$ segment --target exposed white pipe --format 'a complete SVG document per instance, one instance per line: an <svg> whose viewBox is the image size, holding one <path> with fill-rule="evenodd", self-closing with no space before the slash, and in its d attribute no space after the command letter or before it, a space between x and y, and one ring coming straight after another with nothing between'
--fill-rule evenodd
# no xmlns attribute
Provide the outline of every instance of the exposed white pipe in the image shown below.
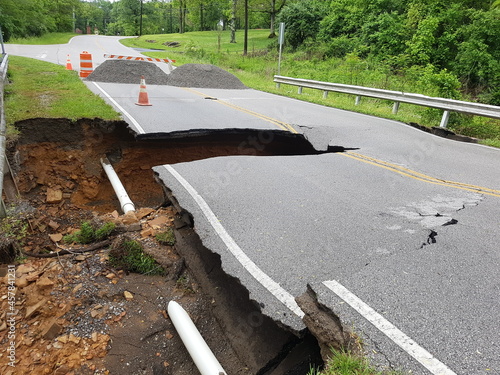
<svg viewBox="0 0 500 375"><path fill-rule="evenodd" d="M124 214L131 211L135 211L135 207L133 203L129 197L124 187L114 169L108 159L106 157L101 159L101 163L105 171L120 202L121 208Z"/></svg>
<svg viewBox="0 0 500 375"><path fill-rule="evenodd" d="M201 374L202 375L227 375L221 365L216 358L211 350L206 343L187 313L176 301L170 301L168 305L168 314L171 320L194 362Z"/></svg>

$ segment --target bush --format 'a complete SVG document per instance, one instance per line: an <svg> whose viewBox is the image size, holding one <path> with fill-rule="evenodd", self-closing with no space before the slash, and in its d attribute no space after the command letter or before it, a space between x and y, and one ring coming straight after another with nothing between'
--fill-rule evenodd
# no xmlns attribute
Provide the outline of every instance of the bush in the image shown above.
<svg viewBox="0 0 500 375"><path fill-rule="evenodd" d="M326 12L325 11L322 6L312 2L299 2L295 3L292 3L284 8L280 13L277 21L286 23L286 29L285 38L289 45L294 49L298 48L307 38L315 38L319 30L320 22Z"/></svg>
<svg viewBox="0 0 500 375"><path fill-rule="evenodd" d="M347 54L359 50L360 46L360 42L357 38L353 38L345 35L342 35L331 40L328 44L328 49L326 53L327 57L336 57L340 58L345 56Z"/></svg>

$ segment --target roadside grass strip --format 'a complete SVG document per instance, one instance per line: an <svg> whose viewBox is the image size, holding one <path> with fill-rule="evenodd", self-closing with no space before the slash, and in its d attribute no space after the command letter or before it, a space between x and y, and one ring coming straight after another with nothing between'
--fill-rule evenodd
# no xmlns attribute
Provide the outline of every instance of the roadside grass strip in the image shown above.
<svg viewBox="0 0 500 375"><path fill-rule="evenodd" d="M35 118L67 118L73 120L84 118L100 118L106 120L120 120L119 114L99 96L91 92L80 79L77 72L68 70L62 66L34 59L15 56L9 56L9 79L12 84L6 85L6 117L8 125L12 125L18 121Z"/></svg>

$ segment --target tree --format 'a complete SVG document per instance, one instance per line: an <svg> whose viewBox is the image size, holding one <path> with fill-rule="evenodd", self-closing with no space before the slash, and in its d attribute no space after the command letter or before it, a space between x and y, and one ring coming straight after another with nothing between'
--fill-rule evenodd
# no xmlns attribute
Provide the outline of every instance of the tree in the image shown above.
<svg viewBox="0 0 500 375"><path fill-rule="evenodd" d="M42 0L0 0L0 21L4 34L5 42L14 37L40 36L47 32L66 31L71 31L72 27L72 14L73 8L79 6L79 0L59 0L54 2Z"/></svg>
<svg viewBox="0 0 500 375"><path fill-rule="evenodd" d="M275 38L276 34L275 30L276 18L277 16L286 4L286 0L257 0L252 8L252 12L257 12L264 13L268 15L270 20L270 33L269 38Z"/></svg>
<svg viewBox="0 0 500 375"><path fill-rule="evenodd" d="M320 23L325 14L325 8L322 2L310 1L305 1L303 2L292 3L282 9L278 17L278 22L284 22L287 28L286 39L292 48L295 49L301 45L307 38L315 38L319 30Z"/></svg>
<svg viewBox="0 0 500 375"><path fill-rule="evenodd" d="M178 0L179 10L179 33L183 34L186 30L186 23L187 5L186 0Z"/></svg>
<svg viewBox="0 0 500 375"><path fill-rule="evenodd" d="M116 29L120 34L127 35L139 35L140 19L140 5L141 5L139 0L120 0L114 5L112 14L116 20Z"/></svg>
<svg viewBox="0 0 500 375"><path fill-rule="evenodd" d="M231 17L229 25L230 27L231 32L231 36L230 43L236 43L236 22L237 4L238 0L232 0Z"/></svg>

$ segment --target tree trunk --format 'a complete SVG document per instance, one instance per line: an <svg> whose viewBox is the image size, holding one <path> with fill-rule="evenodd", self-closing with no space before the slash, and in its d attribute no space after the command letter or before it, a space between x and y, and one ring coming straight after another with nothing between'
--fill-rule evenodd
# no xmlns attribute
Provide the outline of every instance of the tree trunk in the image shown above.
<svg viewBox="0 0 500 375"><path fill-rule="evenodd" d="M230 43L236 43L236 16L237 4L237 0L233 0L233 4L232 11L231 19L230 23L231 37Z"/></svg>
<svg viewBox="0 0 500 375"><path fill-rule="evenodd" d="M179 10L179 32L181 35L184 31L183 30L183 26L182 22L183 20L183 16L182 5L180 5Z"/></svg>
<svg viewBox="0 0 500 375"><path fill-rule="evenodd" d="M269 34L268 38L276 38L275 27L276 9L276 0L272 0L271 3L272 6L270 14L270 36Z"/></svg>
<svg viewBox="0 0 500 375"><path fill-rule="evenodd" d="M185 0L179 2L179 33L181 34L185 32L185 23L186 13L186 5Z"/></svg>
<svg viewBox="0 0 500 375"><path fill-rule="evenodd" d="M203 31L204 29L204 17L203 6L203 2L200 2L200 31Z"/></svg>
<svg viewBox="0 0 500 375"><path fill-rule="evenodd" d="M172 4L170 4L169 11L169 33L173 33L173 13Z"/></svg>

